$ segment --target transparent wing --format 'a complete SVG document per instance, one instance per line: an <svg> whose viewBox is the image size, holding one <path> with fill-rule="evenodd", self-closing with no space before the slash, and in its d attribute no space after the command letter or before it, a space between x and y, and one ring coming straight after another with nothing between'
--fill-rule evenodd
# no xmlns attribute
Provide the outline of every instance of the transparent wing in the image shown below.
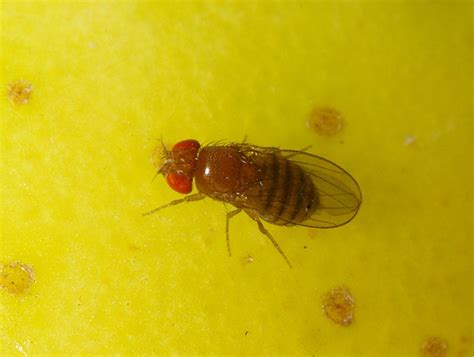
<svg viewBox="0 0 474 357"><path fill-rule="evenodd" d="M362 201L362 196L360 188L358 184L352 176L345 170L327 159L301 151L287 150L280 150L279 154L301 167L310 177L318 194L319 199L319 203L311 216L301 223L289 222L299 225L321 228L330 228L340 226L345 224L352 220L358 211Z"/></svg>
<svg viewBox="0 0 474 357"><path fill-rule="evenodd" d="M299 166L311 179L319 201L311 216L302 221L287 220L288 224L320 228L331 228L343 225L352 220L357 213L362 201L362 195L359 185L347 171L329 160L303 151L291 150L283 150L272 147L261 147L245 144L230 144L236 147L256 164L261 165L269 162L272 155L279 155ZM274 211L286 204L273 197L271 206L277 209L262 209L260 203L267 201L267 191L260 193L256 183L252 183L242 191L246 197L259 197L248 201L247 207L263 213L261 217L265 218L265 211ZM278 216L278 220L286 221L283 217ZM263 181L263 186L267 185Z"/></svg>

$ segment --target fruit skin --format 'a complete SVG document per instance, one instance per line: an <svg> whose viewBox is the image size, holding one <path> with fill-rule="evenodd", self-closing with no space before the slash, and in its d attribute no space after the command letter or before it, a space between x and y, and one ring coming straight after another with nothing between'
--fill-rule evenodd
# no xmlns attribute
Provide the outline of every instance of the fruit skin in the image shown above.
<svg viewBox="0 0 474 357"><path fill-rule="evenodd" d="M0 168L0 257L3 262L20 261L35 268L36 280L29 293L19 298L0 291L1 321L0 356L24 352L32 354L151 354L192 353L353 355L362 351L374 355L417 355L425 338L433 335L445 339L453 355L463 348L460 341L473 327L466 314L473 309L469 289L472 275L471 178L470 168L472 135L471 89L471 5L467 2L382 2L208 3L198 2L180 6L173 2L69 4L3 2L2 7L2 76ZM240 141L247 134L249 142L298 148L312 143L315 150L357 173L367 198L357 221L340 231L317 232L313 240L305 229L271 228L283 249L296 261L291 272L259 236L252 222L236 217L232 227L234 260L227 258L223 206L212 202L189 203L186 208L150 220L140 217L150 206L179 196L152 179L155 172L148 160L161 134L167 144L184 137ZM321 314L321 295L338 285L347 285L356 300L353 323L347 328L336 325ZM305 127L307 116L316 105L333 107L344 114L344 130L333 138L319 137ZM12 106L5 94L9 82L27 79L35 91L26 105ZM404 146L406 136L417 137L417 145ZM251 256L251 263L241 265L240 258Z"/></svg>

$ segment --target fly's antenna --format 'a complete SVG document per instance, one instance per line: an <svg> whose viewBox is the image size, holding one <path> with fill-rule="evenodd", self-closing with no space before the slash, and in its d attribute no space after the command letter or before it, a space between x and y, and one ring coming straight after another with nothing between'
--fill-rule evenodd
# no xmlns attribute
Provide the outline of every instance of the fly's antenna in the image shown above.
<svg viewBox="0 0 474 357"><path fill-rule="evenodd" d="M169 152L166 147L164 143L162 133L161 136L159 140L161 142L162 148L162 154L161 152L162 161L163 161L158 170L151 181L153 183L156 178L159 174L163 173L163 170L166 163L166 158L168 158L169 154Z"/></svg>
<svg viewBox="0 0 474 357"><path fill-rule="evenodd" d="M168 151L165 145L163 140L163 136L161 134L160 141L162 145L163 155L163 157L167 157L168 155Z"/></svg>

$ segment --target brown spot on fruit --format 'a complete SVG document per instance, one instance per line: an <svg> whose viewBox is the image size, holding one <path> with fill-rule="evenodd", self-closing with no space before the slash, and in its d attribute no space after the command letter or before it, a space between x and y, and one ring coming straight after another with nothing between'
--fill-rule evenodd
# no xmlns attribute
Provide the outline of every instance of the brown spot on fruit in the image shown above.
<svg viewBox="0 0 474 357"><path fill-rule="evenodd" d="M423 343L420 349L421 356L426 357L443 357L447 355L447 343L442 339L438 337L428 337Z"/></svg>
<svg viewBox="0 0 474 357"><path fill-rule="evenodd" d="M315 107L312 111L308 118L307 123L307 127L319 135L328 137L333 136L337 134L343 129L344 123L344 119L341 113L333 108L327 107Z"/></svg>
<svg viewBox="0 0 474 357"><path fill-rule="evenodd" d="M8 97L10 101L14 104L19 105L24 105L28 103L30 98L32 94L32 90L33 90L32 86L28 81L24 80L19 80L8 83Z"/></svg>
<svg viewBox="0 0 474 357"><path fill-rule="evenodd" d="M343 326L347 326L351 324L353 319L354 309L354 300L351 294L347 288L343 287L336 287L323 296L322 301L322 306L324 314L331 320L336 323Z"/></svg>
<svg viewBox="0 0 474 357"><path fill-rule="evenodd" d="M26 292L31 286L35 280L35 275L32 267L23 263L19 262L13 262L9 263L0 265L0 287L9 293L15 295L20 295Z"/></svg>

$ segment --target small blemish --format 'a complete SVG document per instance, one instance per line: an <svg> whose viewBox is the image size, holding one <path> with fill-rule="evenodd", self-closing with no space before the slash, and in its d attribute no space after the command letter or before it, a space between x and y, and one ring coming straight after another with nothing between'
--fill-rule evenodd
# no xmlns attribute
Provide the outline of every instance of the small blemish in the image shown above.
<svg viewBox="0 0 474 357"><path fill-rule="evenodd" d="M458 356L461 357L474 356L472 352L474 346L473 341L474 343L474 338L473 338L468 335L462 335L460 338L460 348L458 352Z"/></svg>
<svg viewBox="0 0 474 357"><path fill-rule="evenodd" d="M33 268L30 266L20 262L13 262L9 263L0 265L0 287L9 293L15 295L20 295L26 292L32 285L35 281L35 276Z"/></svg>
<svg viewBox="0 0 474 357"><path fill-rule="evenodd" d="M11 103L18 105L24 105L28 103L32 94L33 88L29 82L25 80L16 80L18 81L13 81L8 84L8 97Z"/></svg>
<svg viewBox="0 0 474 357"><path fill-rule="evenodd" d="M354 300L351 294L347 288L343 287L336 287L323 296L322 301L322 306L324 314L331 320L336 323L343 326L348 326L352 323L354 311Z"/></svg>
<svg viewBox="0 0 474 357"><path fill-rule="evenodd" d="M26 356L28 355L23 345L17 342L15 343L15 347L22 355Z"/></svg>
<svg viewBox="0 0 474 357"><path fill-rule="evenodd" d="M425 340L421 346L420 351L421 356L426 357L443 357L447 355L447 345L446 341L438 337L430 337Z"/></svg>
<svg viewBox="0 0 474 357"><path fill-rule="evenodd" d="M306 123L307 127L319 135L328 137L333 136L341 132L344 126L344 119L342 114L338 111L332 108L328 107L315 107L312 111L308 118Z"/></svg>
<svg viewBox="0 0 474 357"><path fill-rule="evenodd" d="M317 236L318 234L316 229L311 229L313 228L307 230L309 238L313 240L313 239L317 238Z"/></svg>
<svg viewBox="0 0 474 357"><path fill-rule="evenodd" d="M416 139L417 141L416 137L409 135L407 135L404 140L404 145L407 146L412 146L416 144Z"/></svg>
<svg viewBox="0 0 474 357"><path fill-rule="evenodd" d="M241 260L242 264L245 265L249 264L254 262L254 258L252 256L248 255L241 258Z"/></svg>
<svg viewBox="0 0 474 357"><path fill-rule="evenodd" d="M136 251L140 250L140 246L134 243L128 243L128 249L131 251Z"/></svg>

